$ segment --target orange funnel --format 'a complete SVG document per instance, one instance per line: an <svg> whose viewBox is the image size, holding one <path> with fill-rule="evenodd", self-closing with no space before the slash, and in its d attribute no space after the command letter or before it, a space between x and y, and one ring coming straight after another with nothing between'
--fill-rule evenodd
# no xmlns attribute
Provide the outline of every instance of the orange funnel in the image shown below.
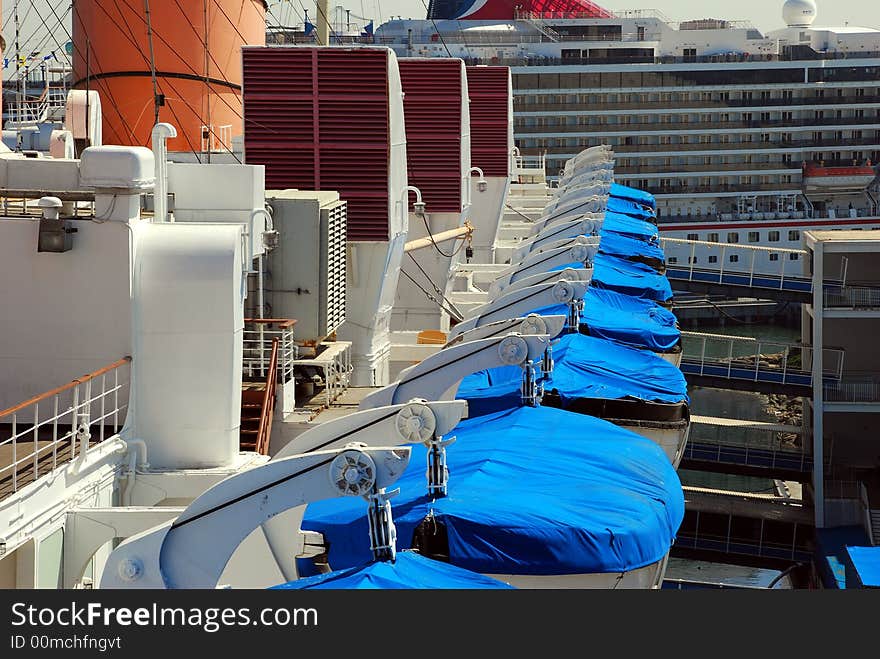
<svg viewBox="0 0 880 659"><path fill-rule="evenodd" d="M265 45L265 4L262 0L73 0L74 88L98 90L103 111L103 142L109 144L149 146L151 129L156 122L156 97L158 101L158 121L172 123L177 129L178 137L168 141L169 150L202 152L230 149L232 138L242 134L241 84L242 80L241 45Z"/></svg>

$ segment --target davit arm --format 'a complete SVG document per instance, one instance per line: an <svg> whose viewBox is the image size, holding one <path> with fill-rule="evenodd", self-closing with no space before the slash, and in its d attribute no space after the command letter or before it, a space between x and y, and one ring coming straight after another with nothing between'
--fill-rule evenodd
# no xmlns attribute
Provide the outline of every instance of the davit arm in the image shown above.
<svg viewBox="0 0 880 659"><path fill-rule="evenodd" d="M493 300L473 310L470 317L455 325L454 332L459 333L497 321L524 316L540 308L555 305L576 303L584 298L588 282L562 279L504 292Z"/></svg>
<svg viewBox="0 0 880 659"><path fill-rule="evenodd" d="M507 365L517 365L524 366L543 357L550 341L547 335L524 336L516 334L509 334L455 345L445 348L401 372L397 381L365 397L360 405L360 410L395 404L415 398L438 400L450 397L463 377L484 369Z"/></svg>
<svg viewBox="0 0 880 659"><path fill-rule="evenodd" d="M198 497L178 518L130 538L118 546L110 555L101 582L101 588L215 588L227 563L237 547L252 531L271 518L294 507L337 496L363 496L380 493L403 473L410 460L411 447L377 448L350 445L346 448L293 456L273 461L225 479Z"/></svg>

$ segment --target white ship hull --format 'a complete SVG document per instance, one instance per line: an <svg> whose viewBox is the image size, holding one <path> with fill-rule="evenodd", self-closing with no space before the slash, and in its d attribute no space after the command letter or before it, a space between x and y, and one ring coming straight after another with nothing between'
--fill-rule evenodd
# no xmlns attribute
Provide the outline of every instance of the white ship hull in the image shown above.
<svg viewBox="0 0 880 659"><path fill-rule="evenodd" d="M624 589L658 589L662 586L668 555L661 560L641 568L622 573L600 573L565 575L541 575L492 574L488 575L522 589L603 589L607 590Z"/></svg>

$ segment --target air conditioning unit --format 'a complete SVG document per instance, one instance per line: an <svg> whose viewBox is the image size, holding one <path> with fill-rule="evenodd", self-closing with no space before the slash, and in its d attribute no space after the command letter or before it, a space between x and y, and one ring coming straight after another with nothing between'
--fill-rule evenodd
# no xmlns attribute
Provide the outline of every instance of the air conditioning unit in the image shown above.
<svg viewBox="0 0 880 659"><path fill-rule="evenodd" d="M339 328L346 318L346 238L347 206L335 191L314 191L285 190L266 192L266 200L272 211L273 224L279 235L276 247L268 253L264 285L272 317L297 319L293 334L298 342L318 344Z"/></svg>

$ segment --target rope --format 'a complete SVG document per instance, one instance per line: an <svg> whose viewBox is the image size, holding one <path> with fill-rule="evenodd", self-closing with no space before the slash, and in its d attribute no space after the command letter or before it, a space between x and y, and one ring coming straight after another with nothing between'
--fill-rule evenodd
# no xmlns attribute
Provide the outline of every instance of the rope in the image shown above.
<svg viewBox="0 0 880 659"><path fill-rule="evenodd" d="M678 306L685 306L689 304L705 303L712 306L724 316L729 319L744 325L751 325L762 324L765 320L748 321L734 317L725 311L724 309L708 298L696 300L690 300L684 303L679 303ZM791 301L785 301L785 302L777 306L777 308L771 315L771 317L778 315L786 309L789 305Z"/></svg>
<svg viewBox="0 0 880 659"><path fill-rule="evenodd" d="M458 323L464 318L452 310L445 307L440 300L433 295L418 283L414 278L401 268L400 272L406 277L420 290L426 295L427 299L435 303L443 310L450 314Z"/></svg>
<svg viewBox="0 0 880 659"><path fill-rule="evenodd" d="M519 215L524 218L531 223L534 223L534 220L516 209L509 204L510 203L505 203L505 207Z"/></svg>
<svg viewBox="0 0 880 659"><path fill-rule="evenodd" d="M425 8L426 13L429 17L442 45L446 51L448 57L452 57L451 53L448 48L442 35L437 27L435 22L429 10L425 0L422 0L422 3Z"/></svg>
<svg viewBox="0 0 880 659"><path fill-rule="evenodd" d="M447 299L443 293L421 266L411 253L407 251L407 254L433 288L434 290L454 311L451 315L456 318L456 321L459 322L464 319L463 315L455 306L452 302ZM442 306L440 307L449 312L449 310Z"/></svg>
<svg viewBox="0 0 880 659"><path fill-rule="evenodd" d="M461 245L452 253L448 254L443 251L436 242L427 221L424 213L418 213L423 221L427 235L437 252L447 258L453 258L460 252L466 241L467 235L461 237L462 241Z"/></svg>

